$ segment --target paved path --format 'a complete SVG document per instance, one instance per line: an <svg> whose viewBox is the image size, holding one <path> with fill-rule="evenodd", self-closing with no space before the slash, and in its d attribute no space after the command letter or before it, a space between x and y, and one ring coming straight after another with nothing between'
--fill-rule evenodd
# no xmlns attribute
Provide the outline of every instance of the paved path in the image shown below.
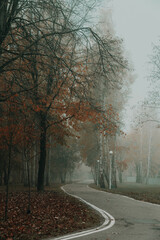
<svg viewBox="0 0 160 240"><path fill-rule="evenodd" d="M82 198L92 204L106 211L110 214L115 218L115 225L109 229L101 232L96 233L86 236L75 238L71 238L73 239L82 240L80 239L87 240L160 240L160 206L142 202L130 199L126 197L115 194L106 193L90 188L85 184L81 184L75 183L77 184L70 184L65 186L64 188L68 193L76 195Z"/></svg>

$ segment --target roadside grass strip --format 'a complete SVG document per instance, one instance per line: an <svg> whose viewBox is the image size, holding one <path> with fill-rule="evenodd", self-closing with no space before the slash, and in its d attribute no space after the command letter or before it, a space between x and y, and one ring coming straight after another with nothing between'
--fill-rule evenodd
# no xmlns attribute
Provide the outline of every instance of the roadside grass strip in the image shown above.
<svg viewBox="0 0 160 240"><path fill-rule="evenodd" d="M123 197L124 198L128 199L139 202L140 203L146 204L154 206L158 207L156 206L160 207L160 204L153 203L142 200L140 200L130 197L124 195L118 194L116 194Z"/></svg>
<svg viewBox="0 0 160 240"><path fill-rule="evenodd" d="M52 238L47 239L49 240L67 240L76 238L81 237L92 234L100 232L106 230L110 228L115 224L115 220L113 216L110 215L110 214L103 210L88 202L80 197L76 196L77 195L70 194L62 187L60 188L67 194L75 198L76 198L82 202L83 202L91 207L95 210L99 212L102 216L104 219L104 220L103 224L95 228L79 232L65 235L60 237Z"/></svg>
<svg viewBox="0 0 160 240"><path fill-rule="evenodd" d="M149 205L156 206L160 207L160 204L156 203L154 203L142 200L139 200L135 198L127 196L122 194L116 193L107 192L102 190L100 190L93 188L88 185L87 184L87 188L98 190L99 192L106 193L110 195L117 195L124 198L134 201L136 201L143 204L148 204Z"/></svg>

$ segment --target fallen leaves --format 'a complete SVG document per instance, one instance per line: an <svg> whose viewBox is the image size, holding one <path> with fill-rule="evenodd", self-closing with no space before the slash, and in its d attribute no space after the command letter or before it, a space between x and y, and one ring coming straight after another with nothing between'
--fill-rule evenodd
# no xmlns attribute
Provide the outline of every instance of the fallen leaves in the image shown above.
<svg viewBox="0 0 160 240"><path fill-rule="evenodd" d="M10 193L9 196L8 221L3 221L4 215L4 203L5 195L4 193L0 193L0 237L1 240L35 240L51 236L57 236L91 227L100 223L100 219L99 216L85 205L77 200L61 192L48 191L43 193L31 192L31 213L27 215L27 208L28 204L27 197L27 192L20 192Z"/></svg>

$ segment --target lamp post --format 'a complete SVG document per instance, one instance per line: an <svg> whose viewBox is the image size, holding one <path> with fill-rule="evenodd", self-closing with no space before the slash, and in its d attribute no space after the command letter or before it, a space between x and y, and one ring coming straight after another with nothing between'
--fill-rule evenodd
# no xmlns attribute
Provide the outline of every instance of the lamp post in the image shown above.
<svg viewBox="0 0 160 240"><path fill-rule="evenodd" d="M110 161L109 164L110 162L109 166L110 164L109 169L109 189L113 188L112 187L112 159L113 151L109 151L109 155L110 157L109 158Z"/></svg>

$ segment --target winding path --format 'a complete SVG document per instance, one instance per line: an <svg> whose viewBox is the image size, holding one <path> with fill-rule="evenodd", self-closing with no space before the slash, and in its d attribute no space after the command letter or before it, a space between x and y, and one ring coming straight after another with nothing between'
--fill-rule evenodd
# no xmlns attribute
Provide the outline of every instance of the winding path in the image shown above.
<svg viewBox="0 0 160 240"><path fill-rule="evenodd" d="M74 184L69 184L64 187L64 190L68 193L76 196L86 201L90 204L95 206L106 216L105 224L98 228L92 230L94 231L85 234L79 233L76 235L69 235L59 238L53 238L56 240L65 240L74 239L81 240L79 239L88 240L160 240L160 206L135 200L121 195L108 193L96 190L88 187L87 184L78 183ZM115 224L113 223L115 218Z"/></svg>

